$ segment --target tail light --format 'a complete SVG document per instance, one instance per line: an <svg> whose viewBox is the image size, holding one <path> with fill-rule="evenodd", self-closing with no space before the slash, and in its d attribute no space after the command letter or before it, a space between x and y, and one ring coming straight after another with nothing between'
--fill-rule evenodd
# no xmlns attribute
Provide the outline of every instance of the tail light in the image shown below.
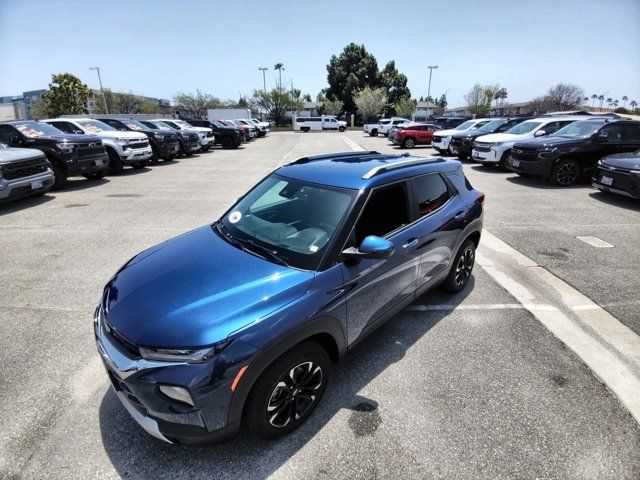
<svg viewBox="0 0 640 480"><path fill-rule="evenodd" d="M485 194L481 192L478 192L476 199L476 202L480 204L483 204L485 199Z"/></svg>

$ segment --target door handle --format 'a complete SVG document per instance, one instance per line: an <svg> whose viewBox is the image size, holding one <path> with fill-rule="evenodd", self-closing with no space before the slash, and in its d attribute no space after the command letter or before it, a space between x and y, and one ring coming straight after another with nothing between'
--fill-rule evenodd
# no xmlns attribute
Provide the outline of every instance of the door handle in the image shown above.
<svg viewBox="0 0 640 480"><path fill-rule="evenodd" d="M410 239L401 247L405 250L409 250L417 246L419 242L419 239L417 238L413 238L411 239Z"/></svg>
<svg viewBox="0 0 640 480"><path fill-rule="evenodd" d="M462 220L465 216L466 212L464 211L459 211L461 212L457 212L454 218L457 220Z"/></svg>

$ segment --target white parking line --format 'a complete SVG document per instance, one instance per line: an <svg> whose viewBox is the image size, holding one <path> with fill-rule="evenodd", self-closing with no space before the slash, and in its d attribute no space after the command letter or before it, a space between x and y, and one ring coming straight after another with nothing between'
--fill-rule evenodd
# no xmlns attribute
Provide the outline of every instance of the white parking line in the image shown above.
<svg viewBox="0 0 640 480"><path fill-rule="evenodd" d="M613 248L613 245L597 237L589 236L577 236L576 238L594 247L599 248Z"/></svg>
<svg viewBox="0 0 640 480"><path fill-rule="evenodd" d="M366 149L361 146L343 134L344 135L341 135L342 140L354 151L366 151Z"/></svg>
<svg viewBox="0 0 640 480"><path fill-rule="evenodd" d="M582 360L618 398L636 420L640 424L640 336L574 288L485 230L478 251L477 259L479 264L494 280L511 294L547 328ZM553 308L529 308L535 305L545 305Z"/></svg>

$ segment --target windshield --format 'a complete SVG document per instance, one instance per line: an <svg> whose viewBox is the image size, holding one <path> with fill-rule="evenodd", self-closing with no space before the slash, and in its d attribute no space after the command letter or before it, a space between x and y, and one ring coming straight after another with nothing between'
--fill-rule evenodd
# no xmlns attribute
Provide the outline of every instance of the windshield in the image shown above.
<svg viewBox="0 0 640 480"><path fill-rule="evenodd" d="M475 121L466 121L454 128L452 129L455 130L466 130L470 128L474 125Z"/></svg>
<svg viewBox="0 0 640 480"><path fill-rule="evenodd" d="M180 127L190 129L188 128L193 128L193 126L182 120L173 120L172 123L174 123Z"/></svg>
<svg viewBox="0 0 640 480"><path fill-rule="evenodd" d="M505 123L506 123L506 120L493 120L479 128L478 131L491 133L492 132L501 126Z"/></svg>
<svg viewBox="0 0 640 480"><path fill-rule="evenodd" d="M150 124L154 126L155 129L163 130L168 131L173 131L173 128L170 127L161 122L149 122Z"/></svg>
<svg viewBox="0 0 640 480"><path fill-rule="evenodd" d="M383 125L389 124L390 122L390 120L380 120L380 124Z"/></svg>
<svg viewBox="0 0 640 480"><path fill-rule="evenodd" d="M77 119L76 122L82 126L85 130L91 133L96 133L108 131L116 131L116 129L104 123L97 120L85 119Z"/></svg>
<svg viewBox="0 0 640 480"><path fill-rule="evenodd" d="M128 129L139 131L148 129L148 127L141 123L135 120L121 120L121 121Z"/></svg>
<svg viewBox="0 0 640 480"><path fill-rule="evenodd" d="M604 123L599 122L583 121L579 121L570 124L558 130L553 136L557 136L575 138L587 138L594 134Z"/></svg>
<svg viewBox="0 0 640 480"><path fill-rule="evenodd" d="M221 128L225 128L226 126L221 123L217 121L214 121L212 122L216 127Z"/></svg>
<svg viewBox="0 0 640 480"><path fill-rule="evenodd" d="M316 270L334 234L357 194L356 190L331 187L288 178L273 174L263 181L233 207L221 221L231 236L241 241L249 240L261 246L267 248L291 266L307 270ZM260 255L260 249L255 252Z"/></svg>
<svg viewBox="0 0 640 480"><path fill-rule="evenodd" d="M542 124L544 122L524 122L515 126L506 132L504 133L515 134L524 134L530 132Z"/></svg>
<svg viewBox="0 0 640 480"><path fill-rule="evenodd" d="M24 122L26 123L15 124L15 128L21 133L25 136L29 138L36 138L46 136L59 135L63 133L58 129L53 126L43 122Z"/></svg>

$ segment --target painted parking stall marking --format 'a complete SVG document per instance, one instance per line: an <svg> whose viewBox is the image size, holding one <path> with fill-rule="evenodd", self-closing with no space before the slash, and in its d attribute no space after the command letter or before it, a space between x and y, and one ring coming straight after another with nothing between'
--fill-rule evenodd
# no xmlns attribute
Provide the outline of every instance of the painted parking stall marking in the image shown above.
<svg viewBox="0 0 640 480"><path fill-rule="evenodd" d="M596 248L613 248L613 245L597 237L591 236L577 236L576 238Z"/></svg>

